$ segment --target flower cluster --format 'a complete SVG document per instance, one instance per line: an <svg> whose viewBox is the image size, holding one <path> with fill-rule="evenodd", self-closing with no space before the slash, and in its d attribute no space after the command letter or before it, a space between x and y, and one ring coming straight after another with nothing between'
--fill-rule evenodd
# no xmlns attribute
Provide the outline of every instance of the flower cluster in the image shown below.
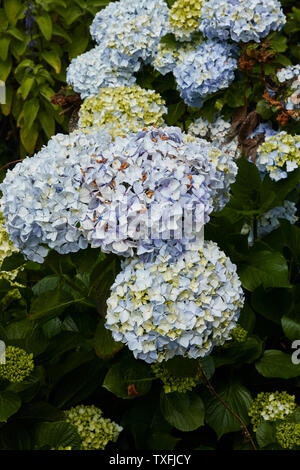
<svg viewBox="0 0 300 470"><path fill-rule="evenodd" d="M172 374L165 368L163 364L157 363L151 366L153 372L156 378L160 379L163 383L163 388L165 393L170 393L174 392L185 393L188 391L190 391L197 386L200 376L200 372L194 376L186 377L179 377Z"/></svg>
<svg viewBox="0 0 300 470"><path fill-rule="evenodd" d="M236 268L214 242L206 242L202 244L194 244L174 261L170 263L170 256L155 256L150 263L144 263L138 257L127 261L118 275L111 289L111 295L107 302L108 307L106 321L106 327L112 331L113 338L126 344L136 357L149 363L166 361L177 355L193 358L203 357L209 354L215 345L221 345L230 339L231 332L235 327L244 300L240 282L236 273Z"/></svg>
<svg viewBox="0 0 300 470"><path fill-rule="evenodd" d="M258 147L256 163L259 170L264 173L269 173L271 179L277 181L288 176L288 173L298 168L300 161L300 136L294 136L287 134L284 130L272 136L266 137L265 142Z"/></svg>
<svg viewBox="0 0 300 470"><path fill-rule="evenodd" d="M201 13L201 9L204 1L194 0L176 0L173 4L170 10L169 19L170 30L174 33L177 38L181 40L186 40L190 38L191 34L199 28Z"/></svg>
<svg viewBox="0 0 300 470"><path fill-rule="evenodd" d="M173 72L177 64L183 56L189 52L195 51L195 45L188 43L180 43L172 44L161 42L158 46L156 55L152 63L153 67L163 75L168 73ZM200 43L197 41L197 45Z"/></svg>
<svg viewBox="0 0 300 470"><path fill-rule="evenodd" d="M12 170L7 172L5 180L0 186L3 193L3 214L6 221L5 225L11 241L19 249L30 259L41 263L48 252L48 247L53 249L62 254L74 252L87 247L87 242L80 229L80 221L84 216L88 206L87 193L82 190L83 168L92 162L95 155L101 151L110 141L110 135L100 128L97 133L89 135L81 132L76 132L70 135L59 134L53 137L45 147L33 157L25 159Z"/></svg>
<svg viewBox="0 0 300 470"><path fill-rule="evenodd" d="M154 246L147 247L143 244L152 240L173 239L182 239L183 223L185 230L193 238L196 226L208 222L210 213L228 189L226 168L228 168L227 161L220 151L204 140L195 138L191 143L178 127L146 128L135 134L116 138L85 172L85 188L89 193L89 207L86 218L81 225L85 235L92 247L101 247L103 251L116 253L127 256L133 254L133 248L138 247L138 254L153 250ZM232 168L229 176L234 179L235 175Z"/></svg>
<svg viewBox="0 0 300 470"><path fill-rule="evenodd" d="M154 124L159 125L163 124L163 114L167 112L164 101L159 94L151 90L145 90L136 85L131 87L125 86L110 88L102 88L98 96L87 98L84 102L79 113L80 118L79 123L79 127L84 128L90 126L104 126L109 133L114 137L118 135L123 135L129 132L136 132L143 127Z"/></svg>
<svg viewBox="0 0 300 470"><path fill-rule="evenodd" d="M201 15L200 31L208 38L218 38L222 40L226 40L231 39L237 42L247 42L252 41L259 42L271 32L280 30L285 25L286 19L282 11L280 2L276 0L210 0L203 4Z"/></svg>
<svg viewBox="0 0 300 470"><path fill-rule="evenodd" d="M231 124L229 121L225 121L222 116L216 118L213 122L209 122L209 121L201 117L195 120L189 127L188 131L189 135L191 135L202 138L209 141L216 147L221 149L223 153L227 154L229 159L233 160L237 156L238 146L238 142L237 138L229 140L228 136L231 128Z"/></svg>
<svg viewBox="0 0 300 470"><path fill-rule="evenodd" d="M221 89L227 88L234 79L237 66L237 61L235 57L235 47L225 42L221 42L216 40L208 40L199 44L194 50L188 50L181 53L178 61L173 71L177 84L177 86L181 96L188 105L201 108L205 98Z"/></svg>
<svg viewBox="0 0 300 470"><path fill-rule="evenodd" d="M300 446L300 423L285 422L276 426L276 438L278 442L283 448L292 450L293 449Z"/></svg>
<svg viewBox="0 0 300 470"><path fill-rule="evenodd" d="M281 392L277 391L272 393L270 392L265 392L259 393L249 409L248 413L251 419L254 431L263 421L274 421L284 419L295 410L296 406L295 401L295 396L290 395L286 392Z"/></svg>
<svg viewBox="0 0 300 470"><path fill-rule="evenodd" d="M24 379L30 375L34 368L33 354L30 354L18 347L12 346L7 346L5 354L5 364L0 364L0 379L3 379L13 383L18 383L23 382Z"/></svg>
<svg viewBox="0 0 300 470"><path fill-rule="evenodd" d="M129 58L129 59L119 62L114 49L109 50L103 45L99 45L87 52L73 59L67 70L67 82L72 86L74 90L80 94L83 99L93 95L98 95L102 87L109 87L130 86L134 85L136 80L132 73L139 70L140 64L135 62Z"/></svg>
<svg viewBox="0 0 300 470"><path fill-rule="evenodd" d="M121 0L116 2L112 2L104 9L97 13L90 29L92 37L96 40L98 44L105 44L107 48L113 49L117 52L120 64L129 57L147 62L152 59L156 51L160 38L168 32L168 22L169 10L164 0L133 0L129 2L126 0Z"/></svg>
<svg viewBox="0 0 300 470"><path fill-rule="evenodd" d="M284 106L286 110L295 112L291 115L298 121L300 118L300 65L298 64L283 68L277 72L277 78L280 84L284 84L285 85L284 89L286 93Z"/></svg>
<svg viewBox="0 0 300 470"><path fill-rule="evenodd" d="M109 419L103 418L101 410L94 406L78 405L65 412L66 421L74 425L82 441L82 450L103 450L110 441L116 442L120 433L123 428Z"/></svg>

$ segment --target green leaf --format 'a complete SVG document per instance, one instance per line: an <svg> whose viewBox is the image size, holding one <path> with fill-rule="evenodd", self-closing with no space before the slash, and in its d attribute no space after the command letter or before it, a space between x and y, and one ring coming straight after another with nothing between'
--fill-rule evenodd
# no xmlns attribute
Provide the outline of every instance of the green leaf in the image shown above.
<svg viewBox="0 0 300 470"><path fill-rule="evenodd" d="M37 116L39 109L40 103L39 105L39 100L35 98L32 98L32 99L25 101L23 111L24 109L24 127L28 130L30 130Z"/></svg>
<svg viewBox="0 0 300 470"><path fill-rule="evenodd" d="M54 118L49 111L44 110L40 110L39 115L39 120L44 131L47 137L50 138L55 134L55 120Z"/></svg>
<svg viewBox="0 0 300 470"><path fill-rule="evenodd" d="M52 22L51 18L47 12L43 11L43 15L42 16L38 16L36 17L36 21L43 35L47 41L50 41L52 36Z"/></svg>
<svg viewBox="0 0 300 470"><path fill-rule="evenodd" d="M0 61L0 80L6 82L7 78L9 75L11 71L12 67L12 58L9 54L7 58L5 61L1 60Z"/></svg>
<svg viewBox="0 0 300 470"><path fill-rule="evenodd" d="M209 398L207 403L206 416L206 421L215 431L219 440L225 433L240 431L241 427L240 423L235 416L232 415L216 397L213 396ZM252 400L250 393L247 388L237 382L227 382L221 389L217 389L218 394L243 421L247 424L249 420L248 415L248 410L251 404Z"/></svg>
<svg viewBox="0 0 300 470"><path fill-rule="evenodd" d="M105 358L112 357L123 347L122 343L115 342L110 331L104 326L105 320L102 318L99 322L95 334L94 341L94 345L96 353L100 358Z"/></svg>
<svg viewBox="0 0 300 470"><path fill-rule="evenodd" d="M258 114L260 114L261 117L266 120L271 118L273 114L272 110L269 104L265 100L261 100L257 103L256 108L256 110Z"/></svg>
<svg viewBox="0 0 300 470"><path fill-rule="evenodd" d="M72 42L69 46L68 48L69 58L70 60L76 57L86 51L89 41L89 39L85 25L78 25L74 30L72 36Z"/></svg>
<svg viewBox="0 0 300 470"><path fill-rule="evenodd" d="M263 448L272 443L273 443L277 442L276 437L276 431L274 423L262 422L258 427L256 433L256 438L260 448Z"/></svg>
<svg viewBox="0 0 300 470"><path fill-rule="evenodd" d="M29 316L30 320L47 319L47 320L51 317L59 316L65 309L71 305L76 302L67 292L61 289L56 289L42 294L39 296L33 299L30 309Z"/></svg>
<svg viewBox="0 0 300 470"><path fill-rule="evenodd" d="M201 398L194 392L181 393L175 392L166 394L162 391L161 393L160 402L161 411L166 421L176 428L182 431L193 431L204 425L204 414L205 416L204 404Z"/></svg>
<svg viewBox="0 0 300 470"><path fill-rule="evenodd" d="M1 271L12 271L18 268L24 264L25 264L26 261L21 253L13 253L12 255L4 259L4 260L1 267Z"/></svg>
<svg viewBox="0 0 300 470"><path fill-rule="evenodd" d="M175 104L170 104L168 107L168 113L165 119L167 124L171 126L172 126L179 121L182 116L184 115L186 109L185 102L181 101Z"/></svg>
<svg viewBox="0 0 300 470"><path fill-rule="evenodd" d="M281 321L282 326L285 336L288 338L292 341L300 339L300 317L299 310L298 312L296 309L291 311L287 314L282 316Z"/></svg>
<svg viewBox="0 0 300 470"><path fill-rule="evenodd" d="M248 364L254 362L257 358L261 356L262 352L262 348L263 344L261 340L257 337L252 336L247 338L245 342L241 343L234 342L232 345L228 345L217 352L217 350L213 355L216 367L218 367L231 364L235 366L239 366L244 363Z"/></svg>
<svg viewBox="0 0 300 470"><path fill-rule="evenodd" d="M66 447L70 446L74 450L80 450L81 446L81 440L75 427L71 424L63 421L57 422L49 422L41 423L36 426L35 433L35 444L38 449L56 449L59 447Z"/></svg>
<svg viewBox="0 0 300 470"><path fill-rule="evenodd" d="M180 439L175 437L168 433L163 433L161 432L155 433L151 434L148 443L148 447L149 449L162 450L173 450L176 445L180 440Z"/></svg>
<svg viewBox="0 0 300 470"><path fill-rule="evenodd" d="M27 77L29 76L25 77L21 84L20 89L23 100L26 100L35 82L35 79L32 77Z"/></svg>
<svg viewBox="0 0 300 470"><path fill-rule="evenodd" d="M7 37L4 37L0 39L0 58L2 61L6 61L7 59L9 46L11 41L11 38Z"/></svg>
<svg viewBox="0 0 300 470"><path fill-rule="evenodd" d="M17 28L15 27L10 27L7 31L9 34L18 40L24 42L26 42L26 37L25 33L24 33Z"/></svg>
<svg viewBox="0 0 300 470"><path fill-rule="evenodd" d="M250 291L254 291L258 286L262 284L266 287L288 287L290 286L288 278L288 268L287 261L281 253L262 249L257 249L255 247L249 251L246 262L244 260L238 268L238 273L243 286L245 288Z"/></svg>
<svg viewBox="0 0 300 470"><path fill-rule="evenodd" d="M106 375L102 386L120 398L130 399L144 395L149 392L152 382L152 377L149 368L142 362L132 359L126 359L118 363L113 365L109 370ZM130 393L128 387L134 385L137 395Z"/></svg>
<svg viewBox="0 0 300 470"><path fill-rule="evenodd" d="M21 14L25 8L21 1L19 0L4 0L3 5L8 19L10 24L14 26L17 22Z"/></svg>
<svg viewBox="0 0 300 470"><path fill-rule="evenodd" d="M18 395L12 392L6 391L0 391L0 422L6 422L10 416L11 416L16 413L19 409L21 405L21 401Z"/></svg>
<svg viewBox="0 0 300 470"><path fill-rule="evenodd" d="M35 147L38 137L38 132L36 127L34 123L31 128L26 127L22 127L20 131L20 135L21 141L25 149L29 154L33 154L35 149Z"/></svg>
<svg viewBox="0 0 300 470"><path fill-rule="evenodd" d="M52 66L57 74L59 74L61 70L61 60L59 55L57 51L53 50L49 51L45 51L41 53L41 57L48 63Z"/></svg>
<svg viewBox="0 0 300 470"><path fill-rule="evenodd" d="M197 360L185 358L183 357L177 356L163 363L165 369L171 374L178 377L192 377L196 375L199 369L199 364Z"/></svg>
<svg viewBox="0 0 300 470"><path fill-rule="evenodd" d="M279 325L281 324L281 319L283 315L288 313L292 306L292 294L291 289L274 288L265 290L260 286L252 293L251 298L251 304L255 311L261 315L268 320Z"/></svg>
<svg viewBox="0 0 300 470"><path fill-rule="evenodd" d="M300 364L296 365L292 363L292 356L278 350L265 350L264 354L260 360L256 362L255 366L257 370L262 376L267 377L274 377L286 379L297 377L300 375Z"/></svg>

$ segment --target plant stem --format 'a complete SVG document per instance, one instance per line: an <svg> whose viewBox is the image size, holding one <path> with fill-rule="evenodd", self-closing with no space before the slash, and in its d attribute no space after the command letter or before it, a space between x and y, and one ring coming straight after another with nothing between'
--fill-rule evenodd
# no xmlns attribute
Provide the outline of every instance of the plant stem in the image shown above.
<svg viewBox="0 0 300 470"><path fill-rule="evenodd" d="M230 407L228 403L224 401L222 397L218 394L209 380L206 376L202 368L201 369L201 374L203 381L204 385L205 385L213 396L219 400L222 404L239 422L243 433L245 437L250 443L253 449L253 450L257 450L257 448L248 429L246 425L239 415Z"/></svg>

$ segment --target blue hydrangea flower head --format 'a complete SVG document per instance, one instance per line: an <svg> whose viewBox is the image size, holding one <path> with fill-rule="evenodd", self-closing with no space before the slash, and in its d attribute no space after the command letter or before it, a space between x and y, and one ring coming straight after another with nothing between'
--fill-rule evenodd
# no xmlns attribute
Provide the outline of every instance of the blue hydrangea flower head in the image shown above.
<svg viewBox="0 0 300 470"><path fill-rule="evenodd" d="M121 0L109 3L107 7L97 13L90 29L92 37L96 40L98 44L105 44L106 48L115 50L119 54L120 58L129 57L147 62L152 58L156 51L160 38L168 32L168 22L169 10L164 0Z"/></svg>
<svg viewBox="0 0 300 470"><path fill-rule="evenodd" d="M73 59L67 70L67 83L72 86L74 90L80 94L83 99L93 95L98 95L102 87L109 87L130 86L134 85L136 80L133 73L139 70L141 62L126 56L120 59L119 54L115 49L108 49L102 44Z"/></svg>
<svg viewBox="0 0 300 470"><path fill-rule="evenodd" d="M173 71L181 97L189 106L201 108L206 97L220 90L227 88L235 78L235 71L237 68L236 51L235 47L227 43L214 40L209 40L199 44L194 50L188 50L181 53L178 61Z"/></svg>
<svg viewBox="0 0 300 470"><path fill-rule="evenodd" d="M82 225L84 232L92 247L100 247L104 251L130 256L134 253L134 249L151 251L155 249L154 240L171 239L181 239L183 235L184 211L188 209L190 216L186 229L192 238L197 223L206 223L214 207L214 203L228 188L222 152L206 141L195 138L190 139L177 127L148 127L136 133L116 137L115 141L96 159L95 164L88 167L85 173L85 187L90 194L90 203L86 218Z"/></svg>
<svg viewBox="0 0 300 470"><path fill-rule="evenodd" d="M201 21L199 29L208 38L218 38L223 41L231 39L236 42L247 42L252 41L259 42L271 32L281 30L285 24L286 19L278 0L210 0L204 3L201 12Z"/></svg>
<svg viewBox="0 0 300 470"><path fill-rule="evenodd" d="M95 154L109 143L111 139L109 133L99 128L95 134L86 134L82 132L76 132L70 135L57 134L35 156L26 158L15 166L13 170L8 171L4 180L0 187L3 193L2 202L5 226L11 241L27 258L37 262L42 263L50 248L62 254L74 252L87 247L88 243L78 226L87 209L88 202L86 198L88 194L82 188L84 167L88 166L92 161Z"/></svg>

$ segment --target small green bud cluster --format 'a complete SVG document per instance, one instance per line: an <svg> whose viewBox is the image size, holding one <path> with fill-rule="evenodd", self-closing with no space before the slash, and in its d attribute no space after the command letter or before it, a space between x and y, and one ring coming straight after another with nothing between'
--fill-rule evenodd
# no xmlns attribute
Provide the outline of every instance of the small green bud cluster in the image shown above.
<svg viewBox="0 0 300 470"><path fill-rule="evenodd" d="M69 410L65 411L66 421L74 425L82 441L82 450L103 450L109 441L115 442L123 428L109 419L102 418L102 411L93 405L89 406L83 405L79 405Z"/></svg>
<svg viewBox="0 0 300 470"><path fill-rule="evenodd" d="M196 388L200 375L200 371L196 376L192 377L178 377L174 375L167 371L163 364L159 363L154 363L156 364L151 365L152 370L157 378L159 378L163 383L164 393L170 393L175 392L186 393L187 391L191 391L195 386Z"/></svg>
<svg viewBox="0 0 300 470"><path fill-rule="evenodd" d="M26 377L30 375L34 368L33 354L29 353L20 348L12 346L8 346L6 349L6 355L5 353L6 363L4 364L0 364L0 379L8 380L10 382L15 383L19 383L23 381Z"/></svg>

